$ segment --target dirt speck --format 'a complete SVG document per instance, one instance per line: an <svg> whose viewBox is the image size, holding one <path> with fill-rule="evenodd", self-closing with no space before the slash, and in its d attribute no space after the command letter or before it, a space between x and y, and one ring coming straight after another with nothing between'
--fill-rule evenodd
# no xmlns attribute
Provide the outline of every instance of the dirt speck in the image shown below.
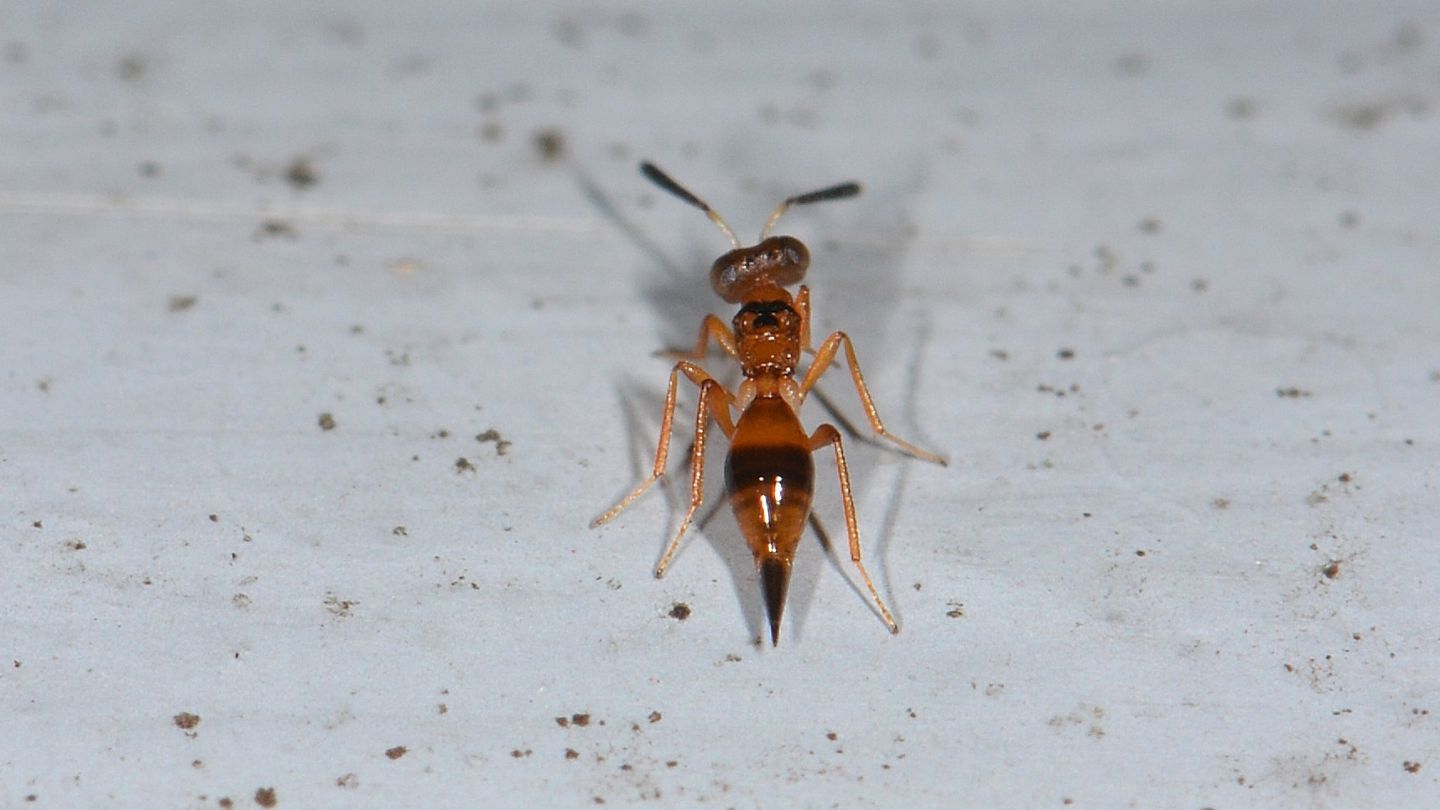
<svg viewBox="0 0 1440 810"><path fill-rule="evenodd" d="M1039 440L1044 441L1048 440L1052 435L1051 431L1041 431L1036 434L1036 438Z"/></svg>
<svg viewBox="0 0 1440 810"><path fill-rule="evenodd" d="M688 619L692 612L691 608L685 603L677 602L671 608L668 615L678 621L684 621Z"/></svg>
<svg viewBox="0 0 1440 810"><path fill-rule="evenodd" d="M950 618L961 618L965 616L964 606L963 602L953 601L948 603L949 611L948 609L945 615Z"/></svg>
<svg viewBox="0 0 1440 810"><path fill-rule="evenodd" d="M458 457L454 464L454 468L457 474L463 474L467 472L476 472L476 468L473 463L464 457Z"/></svg>
<svg viewBox="0 0 1440 810"><path fill-rule="evenodd" d="M70 539L63 544L67 551L79 551L87 548L87 544L83 541L79 539Z"/></svg>
<svg viewBox="0 0 1440 810"><path fill-rule="evenodd" d="M343 618L353 615L353 608L359 605L359 601L349 600L341 600L335 594L331 593L326 595L324 602L326 609L333 615Z"/></svg>
<svg viewBox="0 0 1440 810"><path fill-rule="evenodd" d="M174 294L169 297L167 306L169 311L173 313L183 312L192 308L198 303L198 297L194 295L184 294Z"/></svg>
<svg viewBox="0 0 1440 810"><path fill-rule="evenodd" d="M476 441L482 443L493 442L496 446L496 455L501 456L506 455L512 443L502 437L498 430L491 428L475 436Z"/></svg>
<svg viewBox="0 0 1440 810"><path fill-rule="evenodd" d="M228 797L222 797L217 802L218 806L224 810L230 810L233 806L233 801Z"/></svg>
<svg viewBox="0 0 1440 810"><path fill-rule="evenodd" d="M277 806L278 802L275 789L272 787L264 787L256 790L254 797L255 803L261 807L270 808Z"/></svg>
<svg viewBox="0 0 1440 810"><path fill-rule="evenodd" d="M408 750L405 746L395 746L385 751L385 756L392 760L397 760L405 756Z"/></svg>
<svg viewBox="0 0 1440 810"><path fill-rule="evenodd" d="M569 760L573 760L579 758L579 752L573 749L566 748L564 754L565 759Z"/></svg>
<svg viewBox="0 0 1440 810"><path fill-rule="evenodd" d="M1294 386L1276 388L1275 390L1278 397L1291 399L1308 398L1312 396L1311 392Z"/></svg>
<svg viewBox="0 0 1440 810"><path fill-rule="evenodd" d="M1334 579L1338 578L1341 572L1341 562L1337 560L1332 560L1322 567L1321 572L1327 579Z"/></svg>
<svg viewBox="0 0 1440 810"><path fill-rule="evenodd" d="M298 237L298 231L290 222L281 219L269 218L262 221L255 231L253 238L258 241L267 238L285 238L294 239Z"/></svg>
<svg viewBox="0 0 1440 810"><path fill-rule="evenodd" d="M403 525L397 525L392 530L392 535L400 537L404 537L408 536L408 529Z"/></svg>
<svg viewBox="0 0 1440 810"><path fill-rule="evenodd" d="M320 181L320 176L307 156L296 156L286 168L284 174L285 181L294 189L300 191L315 185Z"/></svg>
<svg viewBox="0 0 1440 810"><path fill-rule="evenodd" d="M652 711L647 718L650 724L654 724L660 722L663 716L659 711Z"/></svg>
<svg viewBox="0 0 1440 810"><path fill-rule="evenodd" d="M358 776L355 773L351 772L336 778L336 783L337 787L352 790L358 788L359 784Z"/></svg>
<svg viewBox="0 0 1440 810"><path fill-rule="evenodd" d="M566 156L567 147L565 136L557 129L544 129L534 133L532 140L535 149L543 162L550 163L557 162Z"/></svg>
<svg viewBox="0 0 1440 810"><path fill-rule="evenodd" d="M509 754L514 758L519 759L529 757L534 752L530 749L513 749Z"/></svg>
<svg viewBox="0 0 1440 810"><path fill-rule="evenodd" d="M1063 360L1071 360L1076 356L1076 352L1070 348L1062 348L1057 351L1057 358Z"/></svg>
<svg viewBox="0 0 1440 810"><path fill-rule="evenodd" d="M324 412L318 415L317 422L318 426L324 431L330 431L335 429L337 425L336 421L332 414L328 412Z"/></svg>
<svg viewBox="0 0 1440 810"><path fill-rule="evenodd" d="M1402 763L1403 768L1407 773L1416 774L1421 770L1422 764L1417 761L1411 761L1407 760Z"/></svg>
<svg viewBox="0 0 1440 810"><path fill-rule="evenodd" d="M572 715L570 719L573 725L580 727L585 727L589 725L591 721L591 715L588 713L576 713Z"/></svg>
<svg viewBox="0 0 1440 810"><path fill-rule="evenodd" d="M176 726L183 730L191 730L197 727L201 720L201 716L188 712L181 712L173 716L173 721Z"/></svg>
<svg viewBox="0 0 1440 810"><path fill-rule="evenodd" d="M149 71L149 63L143 55L136 53L131 53L123 56L117 61L115 69L117 77L122 81L134 83L143 80Z"/></svg>

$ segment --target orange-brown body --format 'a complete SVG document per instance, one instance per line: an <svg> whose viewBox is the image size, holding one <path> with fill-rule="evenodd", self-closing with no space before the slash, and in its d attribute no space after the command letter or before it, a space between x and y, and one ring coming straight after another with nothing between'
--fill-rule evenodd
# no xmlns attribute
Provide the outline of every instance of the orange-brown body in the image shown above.
<svg viewBox="0 0 1440 810"><path fill-rule="evenodd" d="M768 612L774 629L778 627L783 610L793 560L810 512L813 491L814 467L808 439L795 412L781 396L772 395L758 397L746 408L735 427L725 467L727 493L736 521L754 556L761 578Z"/></svg>
<svg viewBox="0 0 1440 810"><path fill-rule="evenodd" d="M833 446L852 560L880 615L892 633L899 630L863 565L850 481L839 432L828 423L807 435L797 413L807 394L841 349L872 429L910 455L943 464L944 460L889 433L882 424L863 379L849 339L843 332L832 333L817 349L810 345L809 292L803 285L794 298L785 288L800 283L809 264L809 250L793 236L769 236L770 229L788 207L856 195L860 186L851 182L788 198L774 211L757 244L743 247L727 224L704 202L648 162L640 170L656 184L705 212L730 238L735 248L714 261L710 276L713 290L727 302L743 304L729 327L713 315L705 317L696 348L672 368L654 469L649 477L591 525L604 524L624 509L664 474L676 403L676 385L681 374L699 387L689 509L656 568L656 577L662 576L703 499L703 473L707 435L712 420L731 441L724 471L731 508L760 572L773 644L777 643L792 564L811 509L814 480L813 451ZM733 394L693 361L704 357L711 339L740 363L745 379ZM815 355L802 380L796 381L796 369L804 351Z"/></svg>

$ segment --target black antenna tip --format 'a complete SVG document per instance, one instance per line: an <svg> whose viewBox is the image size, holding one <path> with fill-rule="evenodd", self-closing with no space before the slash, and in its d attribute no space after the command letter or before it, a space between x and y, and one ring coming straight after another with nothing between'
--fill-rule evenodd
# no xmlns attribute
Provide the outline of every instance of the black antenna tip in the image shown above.
<svg viewBox="0 0 1440 810"><path fill-rule="evenodd" d="M711 210L708 204L678 183L657 166L649 161L642 161L639 166L641 173L649 180L668 192L711 215Z"/></svg>
<svg viewBox="0 0 1440 810"><path fill-rule="evenodd" d="M791 570L790 564L782 559L772 557L763 559L758 564L772 639L772 646L778 646L778 640Z"/></svg>

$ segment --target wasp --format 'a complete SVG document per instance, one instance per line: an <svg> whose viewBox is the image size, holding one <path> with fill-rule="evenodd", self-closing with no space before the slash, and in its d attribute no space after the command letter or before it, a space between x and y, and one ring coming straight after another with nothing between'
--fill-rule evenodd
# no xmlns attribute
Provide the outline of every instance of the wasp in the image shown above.
<svg viewBox="0 0 1440 810"><path fill-rule="evenodd" d="M608 522L642 496L666 471L676 407L678 382L682 376L698 387L688 509L654 572L662 578L703 501L705 456L712 422L730 442L724 470L730 506L755 560L763 592L772 641L777 646L794 557L811 509L814 480L813 452L832 446L852 559L881 619L893 634L900 629L863 564L856 512L841 434L831 423L807 434L798 414L808 394L842 352L872 431L908 455L944 466L946 459L899 438L885 429L861 371L852 341L844 332L833 332L814 348L811 343L810 289L802 284L793 296L787 289L801 283L810 262L809 250L797 237L770 234L776 223L791 207L857 196L860 185L851 181L785 199L772 213L754 245L744 246L717 211L652 164L641 162L641 174L661 188L704 212L732 242L732 249L715 260L710 271L711 287L727 303L740 305L729 327L713 313L704 318L693 351L670 353L678 358L669 375L658 448L651 475L592 523L592 529ZM731 392L698 363L706 357L712 341L740 365L744 380ZM812 357L799 380L796 376L804 354Z"/></svg>

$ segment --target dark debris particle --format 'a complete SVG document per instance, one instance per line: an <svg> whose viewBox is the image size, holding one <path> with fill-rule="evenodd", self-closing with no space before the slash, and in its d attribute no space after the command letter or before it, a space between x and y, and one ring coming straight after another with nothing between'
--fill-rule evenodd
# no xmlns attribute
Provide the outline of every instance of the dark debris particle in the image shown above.
<svg viewBox="0 0 1440 810"><path fill-rule="evenodd" d="M393 747L385 751L385 756L392 760L397 760L403 757L409 751L404 745Z"/></svg>
<svg viewBox="0 0 1440 810"><path fill-rule="evenodd" d="M564 754L565 759L569 760L573 760L579 758L579 752L573 749L566 748Z"/></svg>
<svg viewBox="0 0 1440 810"><path fill-rule="evenodd" d="M1275 389L1278 397L1295 399L1302 398L1308 398L1312 395L1310 391L1293 386Z"/></svg>
<svg viewBox="0 0 1440 810"><path fill-rule="evenodd" d="M392 530L392 535L402 537L408 536L408 529L403 525L397 525Z"/></svg>
<svg viewBox="0 0 1440 810"><path fill-rule="evenodd" d="M233 801L228 797L222 797L217 802L218 806L224 810L228 810L233 807Z"/></svg>
<svg viewBox="0 0 1440 810"><path fill-rule="evenodd" d="M1042 441L1048 440L1052 435L1050 431L1041 431L1036 434L1036 438Z"/></svg>
<svg viewBox="0 0 1440 810"><path fill-rule="evenodd" d="M208 514L208 520L211 522L219 522L218 514L214 513Z"/></svg>
<svg viewBox="0 0 1440 810"><path fill-rule="evenodd" d="M531 756L533 752L531 749L513 749L509 754L514 758L519 759Z"/></svg>
<svg viewBox="0 0 1440 810"><path fill-rule="evenodd" d="M175 313L182 312L192 308L198 303L198 296L187 294L174 294L169 297L167 307L170 312Z"/></svg>
<svg viewBox="0 0 1440 810"><path fill-rule="evenodd" d="M1411 761L1407 760L1402 763L1403 768L1407 773L1416 774L1421 770L1422 764L1417 761Z"/></svg>
<svg viewBox="0 0 1440 810"><path fill-rule="evenodd" d="M475 472L477 467L465 457L458 457L454 464L454 467L457 474L462 474L468 472Z"/></svg>
<svg viewBox="0 0 1440 810"><path fill-rule="evenodd" d="M183 730L190 730L195 728L201 721L201 716L188 712L181 712L173 716L173 721L176 726Z"/></svg>
<svg viewBox="0 0 1440 810"><path fill-rule="evenodd" d="M1349 483L1353 480L1351 474L1347 472L1348 473L1343 473L1338 476L1337 480L1342 483Z"/></svg>
<svg viewBox="0 0 1440 810"><path fill-rule="evenodd" d="M1327 579L1337 579L1341 572L1341 562L1332 560L1322 567L1321 572Z"/></svg>
<svg viewBox="0 0 1440 810"><path fill-rule="evenodd" d="M1148 217L1141 220L1138 224L1138 229L1143 233L1151 234L1158 233L1162 228L1162 223L1160 219L1153 217Z"/></svg>
<svg viewBox="0 0 1440 810"><path fill-rule="evenodd" d="M1135 551L1135 556L1139 557L1143 557L1147 556L1147 552L1145 550L1141 549Z"/></svg>
<svg viewBox="0 0 1440 810"><path fill-rule="evenodd" d="M663 716L659 711L652 711L648 716L648 722L652 724L659 723Z"/></svg>
<svg viewBox="0 0 1440 810"><path fill-rule="evenodd" d="M318 183L320 179L319 175L307 157L298 155L287 167L284 174L286 182L295 190L303 190Z"/></svg>
<svg viewBox="0 0 1440 810"><path fill-rule="evenodd" d="M567 728L570 724L569 718L562 716L558 716L554 718L557 725L562 728Z"/></svg>
<svg viewBox="0 0 1440 810"><path fill-rule="evenodd" d="M278 803L274 787L257 788L254 798L255 803L261 807L270 808L277 806Z"/></svg>
<svg viewBox="0 0 1440 810"><path fill-rule="evenodd" d="M1074 358L1076 354L1074 350L1069 348L1062 348L1057 351L1057 357L1062 360L1070 360Z"/></svg>
<svg viewBox="0 0 1440 810"><path fill-rule="evenodd" d="M591 721L591 715L588 713L574 713L570 719L573 724L580 727L585 727L589 725Z"/></svg>
<svg viewBox="0 0 1440 810"><path fill-rule="evenodd" d="M335 783L337 787L348 789L356 789L359 785L359 780L357 774L349 772L336 778Z"/></svg>
<svg viewBox="0 0 1440 810"><path fill-rule="evenodd" d="M494 442L496 446L496 454L500 456L506 455L512 443L502 437L498 430L491 428L475 436L476 441L481 443Z"/></svg>
<svg viewBox="0 0 1440 810"><path fill-rule="evenodd" d="M668 614L670 617L680 621L684 621L688 619L692 612L691 608L685 603L678 602L673 605Z"/></svg>
<svg viewBox="0 0 1440 810"><path fill-rule="evenodd" d="M532 139L534 147L542 160L546 162L554 162L564 158L567 150L565 136L557 129L544 129L534 133Z"/></svg>
<svg viewBox="0 0 1440 810"><path fill-rule="evenodd" d="M324 412L318 415L317 422L318 426L324 431L329 431L334 430L337 424L332 414L328 412Z"/></svg>
<svg viewBox="0 0 1440 810"><path fill-rule="evenodd" d="M253 236L257 240L268 238L285 238L294 239L298 237L298 232L292 224L282 219L269 218L262 221Z"/></svg>
<svg viewBox="0 0 1440 810"><path fill-rule="evenodd" d="M948 605L949 609L945 615L950 618L961 618L965 616L964 605L962 602L949 602Z"/></svg>

